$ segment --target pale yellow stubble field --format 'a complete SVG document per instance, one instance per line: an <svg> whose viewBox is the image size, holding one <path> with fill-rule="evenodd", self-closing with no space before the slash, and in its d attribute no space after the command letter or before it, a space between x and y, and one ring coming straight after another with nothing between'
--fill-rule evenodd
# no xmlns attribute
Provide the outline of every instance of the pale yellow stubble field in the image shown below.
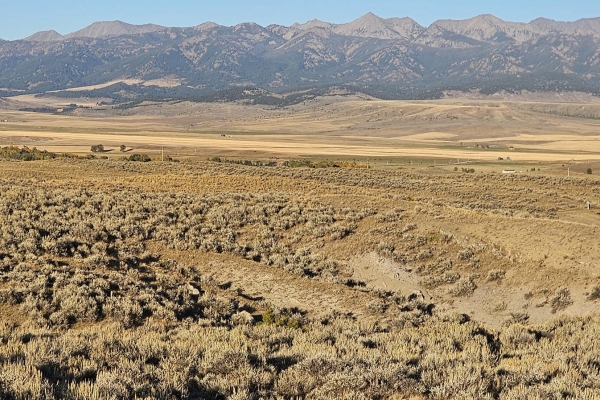
<svg viewBox="0 0 600 400"><path fill-rule="evenodd" d="M600 106L593 104L523 103L483 100L413 102L403 101L389 101L341 100L317 101L282 109L236 104L150 104L130 110L109 110L98 107L76 111L74 115L54 115L13 111L0 111L0 129L0 145L25 145L51 151L89 154L91 145L102 144L110 151L107 156L118 155L119 146L124 145L136 152L158 155L164 149L171 154L188 157L222 156L252 158L346 158L391 160L395 158L436 159L445 162L471 161L492 162L508 157L515 162L561 162L574 160L578 162L600 160Z"/></svg>

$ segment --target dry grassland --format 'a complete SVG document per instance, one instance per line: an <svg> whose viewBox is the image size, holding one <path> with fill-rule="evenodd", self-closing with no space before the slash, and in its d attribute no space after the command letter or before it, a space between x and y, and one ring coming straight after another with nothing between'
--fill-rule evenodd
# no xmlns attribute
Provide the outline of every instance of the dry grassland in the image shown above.
<svg viewBox="0 0 600 400"><path fill-rule="evenodd" d="M123 144L156 156L164 146L169 153L183 157L197 157L204 160L209 156L280 158L306 157L334 159L341 157L373 160L376 165L403 164L409 159L445 162L475 161L490 162L509 157L515 162L586 162L600 159L600 105L596 103L547 103L483 100L449 100L424 102L348 100L326 98L283 109L275 109L237 104L145 104L132 110L112 110L93 105L92 109L78 109L68 116L61 116L3 111L0 119L9 121L0 123L0 145L27 145L59 152L89 153L90 145L101 143L112 150ZM12 108L66 105L69 101L21 96L11 100Z"/></svg>
<svg viewBox="0 0 600 400"><path fill-rule="evenodd" d="M104 144L106 159L58 159L27 162L0 160L0 398L7 399L447 399L600 398L600 355L596 341L600 330L600 248L596 245L600 220L600 106L594 103L536 103L484 100L424 102L333 101L325 99L285 109L269 109L239 105L148 104L133 110L80 109L68 117L0 110L0 145L25 145L53 151L90 155L90 145ZM372 169L284 167L283 161L291 159L366 161ZM205 161L210 156L277 162L277 166L259 167ZM121 161L120 144L155 158L149 163ZM156 162L163 148L182 162ZM23 97L5 106L17 108L31 100ZM500 174L501 169L517 169L517 174Z"/></svg>
<svg viewBox="0 0 600 400"><path fill-rule="evenodd" d="M0 397L9 399L194 398L447 399L595 398L600 395L600 376L597 337L600 327L600 275L597 268L600 251L595 245L600 217L600 182L593 176L471 174L439 168L400 170L305 169L281 167L250 167L190 160L174 163L60 159L28 162L0 161L2 233L0 242Z"/></svg>

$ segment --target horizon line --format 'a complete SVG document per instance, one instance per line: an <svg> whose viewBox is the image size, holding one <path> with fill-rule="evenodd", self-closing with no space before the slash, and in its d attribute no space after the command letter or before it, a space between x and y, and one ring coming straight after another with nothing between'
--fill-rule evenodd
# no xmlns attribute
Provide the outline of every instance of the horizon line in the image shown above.
<svg viewBox="0 0 600 400"><path fill-rule="evenodd" d="M561 20L557 20L550 18L542 17L538 17L526 22L505 20L490 13L478 14L468 18L460 19L437 19L429 25L423 25L410 16L383 18L372 12L368 12L351 21L340 23L333 23L315 18L306 21L302 23L296 22L288 26L275 23L266 25L262 25L251 21L240 22L234 25L223 25L213 21L206 21L196 25L186 26L168 26L153 22L149 22L138 24L130 23L119 19L113 20L103 20L93 22L77 30L63 34L55 29L40 30L36 31L25 37L16 39L6 39L0 38L0 40L11 41L17 41L26 39L38 33L50 32L54 32L63 37L70 35L90 27L95 24L102 23L121 23L133 26L155 25L166 29L173 28L178 29L192 28L207 24L215 24L221 27L231 28L239 25L252 23L260 26L264 28L271 26L283 26L289 28L295 25L302 25L314 21L322 22L336 26L348 24L356 21L369 15L372 15L383 20L398 18L402 19L407 18L413 21L422 27L426 29L434 25L440 21L467 21L478 17L491 16L505 23L530 24L535 21L541 19L561 23L575 23L581 21L598 19L600 16L596 17L589 17L581 18L571 21Z"/></svg>

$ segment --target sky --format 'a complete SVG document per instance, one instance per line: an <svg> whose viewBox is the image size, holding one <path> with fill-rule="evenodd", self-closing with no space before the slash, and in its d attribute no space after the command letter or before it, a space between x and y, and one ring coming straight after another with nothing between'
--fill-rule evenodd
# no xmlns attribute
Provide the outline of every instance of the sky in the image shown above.
<svg viewBox="0 0 600 400"><path fill-rule="evenodd" d="M154 23L159 25L183 27L194 26L209 21L228 26L243 22L255 22L261 25L278 24L289 26L295 22L302 23L315 18L334 23L351 22L370 11L384 18L409 16L425 27L439 19L465 19L481 14L493 14L504 20L518 22L528 22L540 16L563 21L572 21L582 18L600 17L600 1L594 0L375 0L214 0L55 0L0 0L2 4L0 15L0 39L11 40L23 38L38 31L54 29L63 35L80 29L94 22L118 20L134 24Z"/></svg>

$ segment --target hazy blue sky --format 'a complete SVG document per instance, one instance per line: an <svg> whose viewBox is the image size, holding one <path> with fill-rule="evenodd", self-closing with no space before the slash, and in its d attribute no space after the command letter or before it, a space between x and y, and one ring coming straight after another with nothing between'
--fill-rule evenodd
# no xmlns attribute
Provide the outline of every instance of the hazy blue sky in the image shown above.
<svg viewBox="0 0 600 400"><path fill-rule="evenodd" d="M438 18L463 19L488 12L506 20L527 22L541 16L558 20L575 20L581 18L600 17L600 1L596 0L424 0L302 0L122 0L0 0L2 4L0 12L0 38L11 40L25 37L37 31L53 29L63 34L78 30L96 21L119 20L135 24L152 23L168 26L193 26L208 21L230 26L242 22L256 22L264 26L274 23L289 25L295 22L303 22L315 18L336 23L349 22L370 11L382 17L398 17L409 16L426 27Z"/></svg>

